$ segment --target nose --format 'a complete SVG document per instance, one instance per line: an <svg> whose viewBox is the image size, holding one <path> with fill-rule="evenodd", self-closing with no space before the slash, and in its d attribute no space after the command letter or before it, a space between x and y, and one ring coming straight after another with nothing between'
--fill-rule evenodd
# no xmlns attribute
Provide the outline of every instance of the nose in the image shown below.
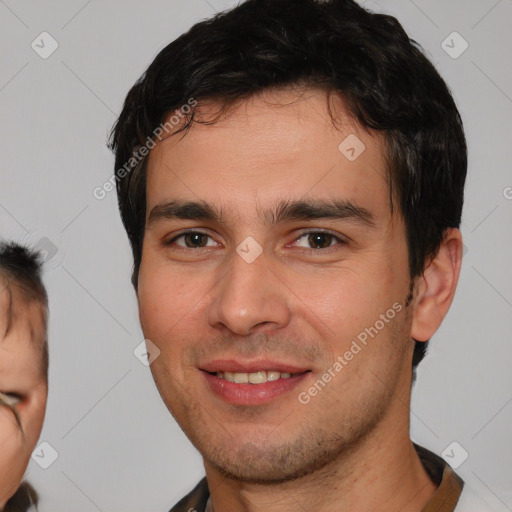
<svg viewBox="0 0 512 512"><path fill-rule="evenodd" d="M277 271L270 268L263 253L255 261L248 263L235 252L230 259L228 268L224 267L225 275L211 293L211 302L208 314L210 325L218 329L226 329L237 335L248 335L263 331L272 331L286 326L290 321L290 315L289 302L291 293L287 293L287 288L277 276Z"/></svg>

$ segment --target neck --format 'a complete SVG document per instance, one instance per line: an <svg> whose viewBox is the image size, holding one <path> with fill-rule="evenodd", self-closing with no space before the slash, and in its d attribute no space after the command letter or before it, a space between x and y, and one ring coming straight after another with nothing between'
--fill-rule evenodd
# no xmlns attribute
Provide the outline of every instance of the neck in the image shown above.
<svg viewBox="0 0 512 512"><path fill-rule="evenodd" d="M436 488L426 472L409 438L409 395L407 399L397 397L389 413L358 445L340 454L336 460L313 473L292 481L276 484L255 484L227 478L205 460L205 466L214 512L228 512L232 510L247 512L294 512L302 510L314 510L318 512L357 510L361 512L378 510L382 512L420 512L428 502Z"/></svg>

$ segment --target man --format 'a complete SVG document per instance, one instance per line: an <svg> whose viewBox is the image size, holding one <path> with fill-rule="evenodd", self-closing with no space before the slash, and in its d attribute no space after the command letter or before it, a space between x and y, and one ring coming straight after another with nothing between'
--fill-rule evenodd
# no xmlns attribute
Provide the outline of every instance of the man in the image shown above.
<svg viewBox="0 0 512 512"><path fill-rule="evenodd" d="M137 292L141 324L150 349L160 350L151 367L159 392L173 416L203 457L207 477L172 511L371 511L453 511L464 483L440 457L410 442L409 409L413 372L452 303L460 270L462 245L459 228L467 163L465 139L459 115L445 82L393 17L369 13L350 0L249 0L236 8L197 25L161 51L128 96L113 132L119 207L134 253L133 283Z"/></svg>

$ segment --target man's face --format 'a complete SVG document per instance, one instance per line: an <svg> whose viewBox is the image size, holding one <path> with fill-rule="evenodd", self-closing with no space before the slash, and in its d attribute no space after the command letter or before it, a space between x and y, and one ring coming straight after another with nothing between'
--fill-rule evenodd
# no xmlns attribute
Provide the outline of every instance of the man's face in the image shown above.
<svg viewBox="0 0 512 512"><path fill-rule="evenodd" d="M138 289L141 322L145 336L162 351L151 366L160 395L180 425L205 458L205 465L245 481L284 481L321 468L376 429L408 428L407 396L410 391L411 358L410 315L405 305L410 285L405 227L398 214L391 214L382 139L358 126L339 99L333 104L339 123L335 128L328 113L326 93L310 90L302 94L284 89L253 98L213 125L194 125L187 134L168 138L151 151L147 174L147 216Z"/></svg>
<svg viewBox="0 0 512 512"><path fill-rule="evenodd" d="M4 506L9 497L15 492L20 483L32 452L39 437L44 419L47 394L47 382L41 368L41 358L40 341L31 338L43 336L45 324L41 310L41 305L36 303L26 304L22 298L9 298L9 291L1 283L0 298L0 391L1 395L0 408L0 508ZM8 334L4 335L9 324ZM11 307L10 315L6 314Z"/></svg>

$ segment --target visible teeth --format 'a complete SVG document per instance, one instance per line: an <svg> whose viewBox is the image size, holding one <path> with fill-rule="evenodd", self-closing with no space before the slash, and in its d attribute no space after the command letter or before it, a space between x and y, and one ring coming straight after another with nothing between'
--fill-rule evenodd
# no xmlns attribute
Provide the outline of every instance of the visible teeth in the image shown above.
<svg viewBox="0 0 512 512"><path fill-rule="evenodd" d="M250 373L248 379L251 384L256 384L265 383L267 380L267 375L265 371L258 371L260 372Z"/></svg>
<svg viewBox="0 0 512 512"><path fill-rule="evenodd" d="M217 378L232 382L239 384L261 384L270 381L275 381L281 378L286 379L290 378L292 374L291 373L275 371L259 371L250 373L236 372L216 372Z"/></svg>
<svg viewBox="0 0 512 512"><path fill-rule="evenodd" d="M234 382L238 384L242 384L250 382L249 381L249 375L246 373L234 373Z"/></svg>

